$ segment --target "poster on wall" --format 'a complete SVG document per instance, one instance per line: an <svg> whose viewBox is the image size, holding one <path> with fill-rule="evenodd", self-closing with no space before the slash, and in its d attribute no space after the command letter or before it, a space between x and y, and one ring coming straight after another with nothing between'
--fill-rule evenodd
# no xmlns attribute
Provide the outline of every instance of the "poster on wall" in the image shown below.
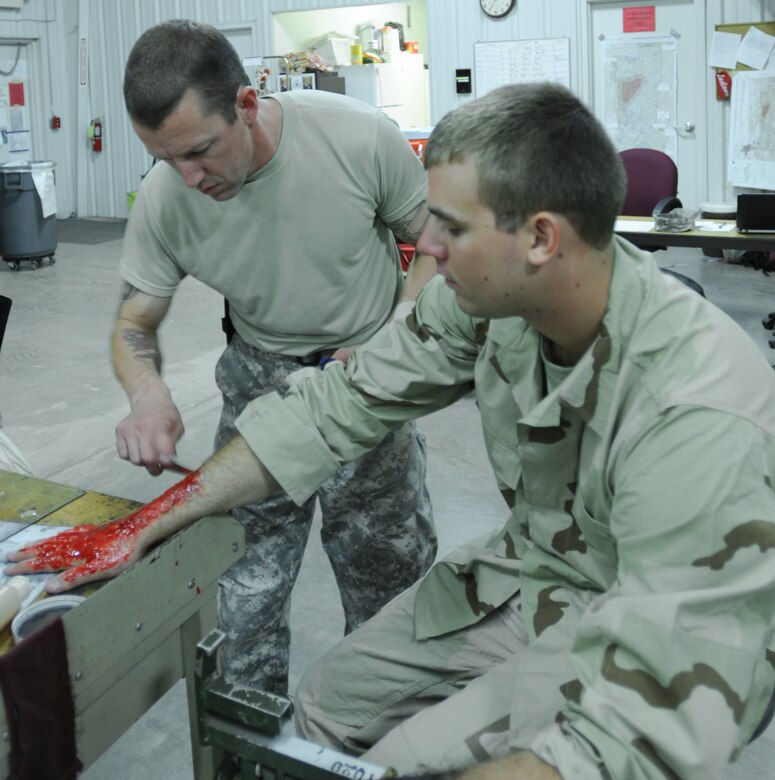
<svg viewBox="0 0 775 780"><path fill-rule="evenodd" d="M728 164L728 180L733 186L775 190L775 122L768 118L775 103L775 71L741 71L735 76L731 99Z"/></svg>
<svg viewBox="0 0 775 780"><path fill-rule="evenodd" d="M24 83L20 81L12 81L8 83L9 97L9 106L24 106L25 102L24 87Z"/></svg>
<svg viewBox="0 0 775 780"><path fill-rule="evenodd" d="M29 114L28 97L26 88L27 64L23 59L0 59L0 163L11 162L23 162L30 159L32 142Z"/></svg>
<svg viewBox="0 0 775 780"><path fill-rule="evenodd" d="M10 120L8 126L3 129L3 140L8 146L9 159L16 161L24 161L28 159L31 148L31 135L26 119L26 113L18 108L11 108L8 113Z"/></svg>
<svg viewBox="0 0 775 780"><path fill-rule="evenodd" d="M656 30L656 11L655 6L642 6L638 7L626 7L622 9L623 19L623 32L628 33L653 32Z"/></svg>
<svg viewBox="0 0 775 780"><path fill-rule="evenodd" d="M677 155L676 112L677 106L676 42L673 36L652 35L628 36L606 38L601 41L601 63L602 73L598 82L604 85L603 114L602 120L610 136L618 149L646 147L663 151L676 161Z"/></svg>

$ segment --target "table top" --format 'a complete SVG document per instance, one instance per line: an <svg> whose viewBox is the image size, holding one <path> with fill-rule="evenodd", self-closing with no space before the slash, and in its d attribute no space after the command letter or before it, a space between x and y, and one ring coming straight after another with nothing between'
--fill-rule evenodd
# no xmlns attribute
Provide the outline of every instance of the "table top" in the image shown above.
<svg viewBox="0 0 775 780"><path fill-rule="evenodd" d="M50 526L73 526L83 524L101 524L125 515L137 508L139 503L126 499L64 485L21 474L0 470L0 521L24 522L26 512L34 507L38 516L37 523Z"/></svg>
<svg viewBox="0 0 775 780"><path fill-rule="evenodd" d="M75 592L89 597L82 604L63 615L69 669L76 713L76 736L79 756L87 767L184 675L192 688L196 644L216 623L215 605L219 578L244 552L244 532L239 523L226 514L203 517L152 548L141 559L117 577L77 588ZM39 517L35 525L72 526L87 523L100 524L126 515L139 505L133 501L0 471L0 519L23 521L30 519L31 500ZM0 739L0 778L8 775L9 743ZM5 709L0 706L0 734L6 729ZM10 633L6 630L0 652L11 644Z"/></svg>
<svg viewBox="0 0 775 780"><path fill-rule="evenodd" d="M719 230L693 230L681 232L656 231L653 227L654 217L623 216L618 217L615 233L640 246L645 245L665 247L672 246L685 246L711 250L726 249L734 249L750 251L775 251L775 234L750 234L738 233L735 220L703 220L704 222L713 223L724 228ZM635 228L639 222L645 226L642 230Z"/></svg>
<svg viewBox="0 0 775 780"><path fill-rule="evenodd" d="M25 475L0 470L0 520L7 522L18 522L20 530L33 518L37 526L75 526L83 524L102 524L127 515L141 504L137 502L92 491L84 490ZM6 652L13 644L9 625L0 631L0 653ZM73 592L86 597L99 589L103 583L95 583L77 588Z"/></svg>

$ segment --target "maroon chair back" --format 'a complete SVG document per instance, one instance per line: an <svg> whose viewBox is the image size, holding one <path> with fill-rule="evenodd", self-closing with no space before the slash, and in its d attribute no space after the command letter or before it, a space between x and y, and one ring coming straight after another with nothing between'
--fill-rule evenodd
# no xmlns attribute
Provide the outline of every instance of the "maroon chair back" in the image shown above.
<svg viewBox="0 0 775 780"><path fill-rule="evenodd" d="M626 149L619 153L624 165L627 177L627 192L621 214L628 216L651 216L655 205L665 197L677 195L678 172L675 163L668 155L658 150L645 148Z"/></svg>

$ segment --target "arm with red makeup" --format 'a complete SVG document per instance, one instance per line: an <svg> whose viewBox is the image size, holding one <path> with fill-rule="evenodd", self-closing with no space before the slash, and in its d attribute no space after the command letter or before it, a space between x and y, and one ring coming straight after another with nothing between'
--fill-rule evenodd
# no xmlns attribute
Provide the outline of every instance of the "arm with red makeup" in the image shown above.
<svg viewBox="0 0 775 780"><path fill-rule="evenodd" d="M150 546L170 536L201 517L224 512L231 508L259 500L279 490L278 484L249 448L241 436L237 436L202 466L156 499L126 517L98 526L79 526L34 545L9 554L7 559L13 563L4 570L8 575L62 571L45 585L49 593L61 592L89 582L116 576L138 560Z"/></svg>

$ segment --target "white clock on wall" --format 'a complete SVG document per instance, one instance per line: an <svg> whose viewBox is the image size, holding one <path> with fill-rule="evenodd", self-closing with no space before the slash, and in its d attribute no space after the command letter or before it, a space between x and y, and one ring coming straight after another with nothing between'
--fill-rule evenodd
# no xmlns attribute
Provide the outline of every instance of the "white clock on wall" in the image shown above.
<svg viewBox="0 0 775 780"><path fill-rule="evenodd" d="M516 4L516 0L479 0L480 6L484 13L491 18L496 19L502 18L509 14L514 8Z"/></svg>

